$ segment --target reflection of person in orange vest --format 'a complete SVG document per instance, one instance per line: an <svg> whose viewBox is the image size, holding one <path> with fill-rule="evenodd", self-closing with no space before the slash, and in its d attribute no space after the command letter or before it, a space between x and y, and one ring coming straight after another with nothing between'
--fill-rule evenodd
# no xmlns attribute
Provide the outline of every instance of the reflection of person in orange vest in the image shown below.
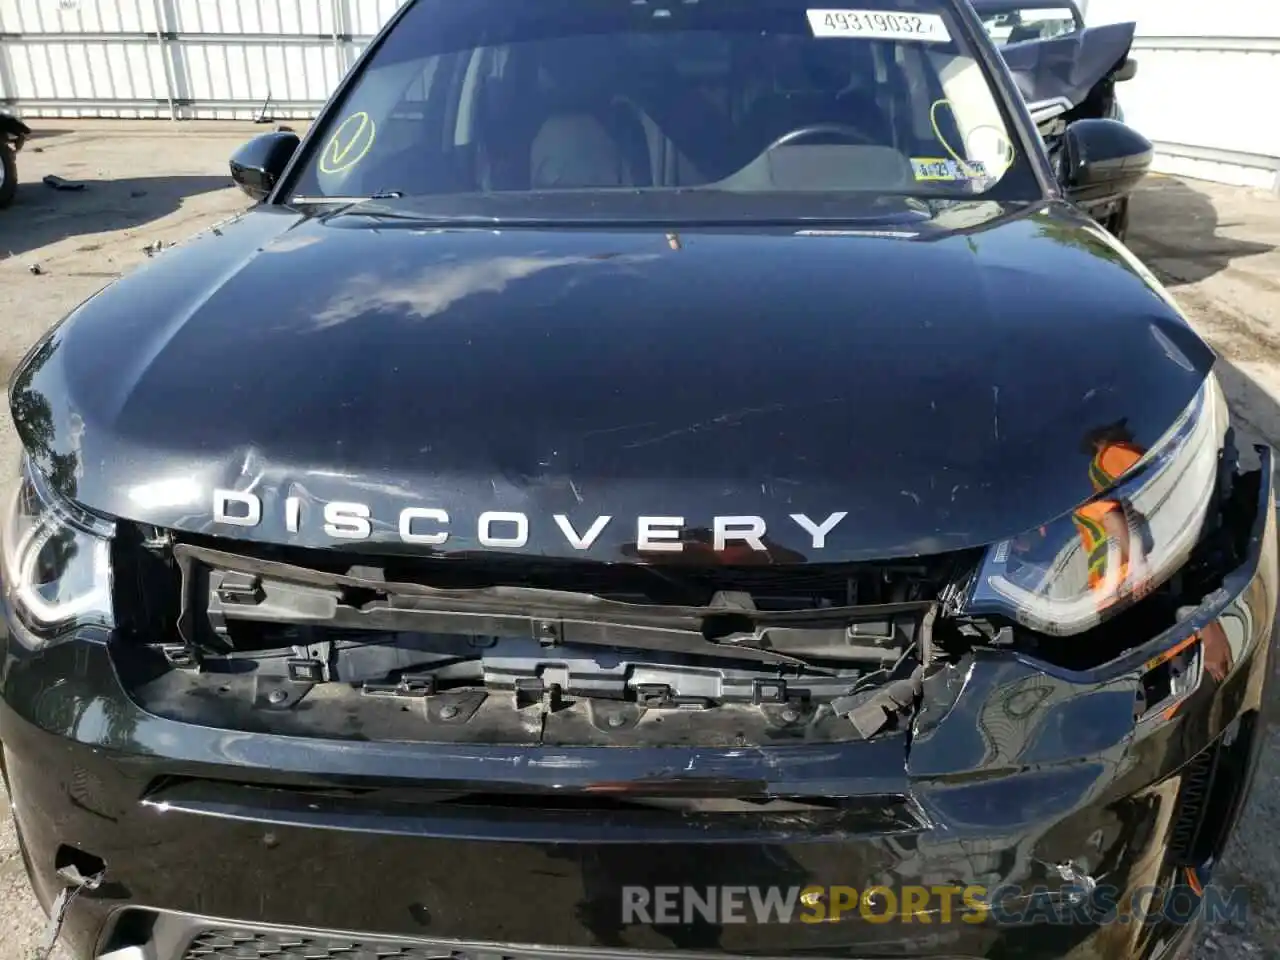
<svg viewBox="0 0 1280 960"><path fill-rule="evenodd" d="M1145 591L1145 537L1136 534L1135 526L1145 528L1143 518L1122 500L1103 497L1076 510L1073 516L1088 562L1088 580L1090 589L1100 593L1108 603L1131 590L1139 595ZM1092 456L1089 472L1095 494L1103 493L1138 464L1144 454L1123 421L1094 431L1085 440L1084 451Z"/></svg>

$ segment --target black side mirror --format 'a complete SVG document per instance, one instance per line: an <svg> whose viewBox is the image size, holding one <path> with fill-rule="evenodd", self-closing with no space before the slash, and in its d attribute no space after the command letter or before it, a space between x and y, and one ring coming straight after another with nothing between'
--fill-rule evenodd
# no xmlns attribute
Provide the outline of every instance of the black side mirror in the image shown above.
<svg viewBox="0 0 1280 960"><path fill-rule="evenodd" d="M1131 80L1136 76L1138 69L1138 65L1136 61L1131 58L1126 58L1125 62L1121 66L1114 75L1115 82L1123 82Z"/></svg>
<svg viewBox="0 0 1280 960"><path fill-rule="evenodd" d="M255 200L263 200L274 187L300 143L298 135L292 132L273 132L258 136L246 143L237 150L230 160L231 175L236 184L247 194Z"/></svg>
<svg viewBox="0 0 1280 960"><path fill-rule="evenodd" d="M1068 125L1063 135L1060 178L1069 199L1074 203L1091 204L1123 198L1128 195L1149 172L1153 157L1153 146L1146 138L1122 122L1108 119L1082 119Z"/></svg>

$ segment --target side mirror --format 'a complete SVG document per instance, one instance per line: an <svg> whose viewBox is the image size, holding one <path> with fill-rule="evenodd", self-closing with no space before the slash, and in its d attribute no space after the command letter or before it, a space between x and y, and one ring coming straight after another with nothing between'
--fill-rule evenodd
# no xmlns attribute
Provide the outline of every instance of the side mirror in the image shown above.
<svg viewBox="0 0 1280 960"><path fill-rule="evenodd" d="M1123 82L1131 80L1136 76L1138 69L1137 61L1127 57L1125 61L1114 75L1115 82Z"/></svg>
<svg viewBox="0 0 1280 960"><path fill-rule="evenodd" d="M268 195L277 182L300 143L298 135L292 132L274 132L261 135L247 142L237 150L230 160L230 172L235 183L247 194L255 200L262 200Z"/></svg>
<svg viewBox="0 0 1280 960"><path fill-rule="evenodd" d="M1060 174L1062 184L1070 201L1082 204L1093 204L1122 198L1128 195L1149 172L1153 157L1153 146L1147 139L1124 123L1108 119L1083 119L1070 124L1064 132Z"/></svg>

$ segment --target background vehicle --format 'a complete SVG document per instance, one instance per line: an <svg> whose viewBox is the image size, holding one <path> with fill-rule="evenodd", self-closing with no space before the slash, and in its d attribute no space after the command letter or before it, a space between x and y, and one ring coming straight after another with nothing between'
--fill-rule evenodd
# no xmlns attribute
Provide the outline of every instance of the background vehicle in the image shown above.
<svg viewBox="0 0 1280 960"><path fill-rule="evenodd" d="M970 0L982 20L984 28L996 43L1000 45L1046 39L1084 29L1085 23L1083 15L1073 0Z"/></svg>
<svg viewBox="0 0 1280 960"><path fill-rule="evenodd" d="M5 208L11 204L17 188L17 174L16 155L21 149L31 132L30 128L12 112L0 106L0 208Z"/></svg>
<svg viewBox="0 0 1280 960"><path fill-rule="evenodd" d="M989 35L997 42L1029 104L1049 151L1056 158L1062 148L1061 137L1068 124L1079 119L1102 118L1125 121L1117 92L1117 84L1133 78L1138 65L1129 55L1135 24L1124 23L1089 29L1075 0L970 0ZM1097 206L1090 211L1112 232L1123 240L1129 225L1129 199L1123 199Z"/></svg>

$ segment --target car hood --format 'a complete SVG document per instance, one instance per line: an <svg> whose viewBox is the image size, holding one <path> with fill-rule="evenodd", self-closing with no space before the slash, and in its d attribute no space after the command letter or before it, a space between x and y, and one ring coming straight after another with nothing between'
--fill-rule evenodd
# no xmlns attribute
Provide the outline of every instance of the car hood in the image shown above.
<svg viewBox="0 0 1280 960"><path fill-rule="evenodd" d="M173 529L313 547L404 549L443 554L492 549L531 555L627 560L677 558L658 528L683 528L681 559L737 557L713 532L767 529L745 559L792 562L890 558L972 547L1014 535L1068 511L1092 494L1084 437L1094 429L1124 420L1139 445L1155 441L1191 399L1214 359L1149 273L1091 221L1055 204L1018 212L989 204L957 205L911 229L448 228L354 216L312 217L264 206L166 252L85 303L30 352L10 382L14 420L33 461L62 493L97 511ZM218 489L248 494L262 506L256 525L214 522ZM398 521L406 508L445 511L415 515L415 537L448 531L447 542L404 544ZM325 507L344 516L368 516L366 533L340 522L326 530Z"/></svg>

